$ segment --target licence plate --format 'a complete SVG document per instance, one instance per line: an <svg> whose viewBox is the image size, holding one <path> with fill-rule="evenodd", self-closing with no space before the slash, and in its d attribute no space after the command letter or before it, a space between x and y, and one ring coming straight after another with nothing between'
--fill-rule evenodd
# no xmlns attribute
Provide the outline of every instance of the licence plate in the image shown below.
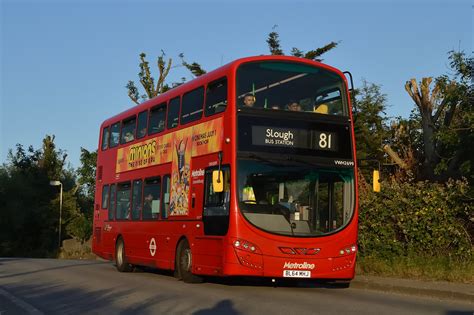
<svg viewBox="0 0 474 315"><path fill-rule="evenodd" d="M310 278L311 276L311 271L292 270L284 270L283 273L283 277L300 278Z"/></svg>

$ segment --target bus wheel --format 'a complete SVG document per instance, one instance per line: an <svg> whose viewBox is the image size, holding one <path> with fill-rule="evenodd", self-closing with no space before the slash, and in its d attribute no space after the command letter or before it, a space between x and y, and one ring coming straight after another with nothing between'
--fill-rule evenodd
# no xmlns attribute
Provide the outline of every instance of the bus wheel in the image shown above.
<svg viewBox="0 0 474 315"><path fill-rule="evenodd" d="M337 287L342 288L349 288L351 283L351 281L344 281L346 282L341 282L337 284Z"/></svg>
<svg viewBox="0 0 474 315"><path fill-rule="evenodd" d="M189 283L200 283L204 280L202 277L192 274L192 253L188 241L185 239L180 242L177 249L177 253L176 257L177 261L176 265L178 270L177 271L179 276L184 282Z"/></svg>
<svg viewBox="0 0 474 315"><path fill-rule="evenodd" d="M119 238L119 239L116 244L116 266L118 271L121 272L128 272L132 271L133 267L127 262L125 252L125 247L124 242L122 238Z"/></svg>

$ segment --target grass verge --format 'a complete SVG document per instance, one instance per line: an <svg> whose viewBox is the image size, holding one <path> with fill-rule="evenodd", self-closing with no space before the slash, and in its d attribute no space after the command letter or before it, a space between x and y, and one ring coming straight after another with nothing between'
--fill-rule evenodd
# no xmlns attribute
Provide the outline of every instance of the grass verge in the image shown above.
<svg viewBox="0 0 474 315"><path fill-rule="evenodd" d="M357 261L356 270L356 274L365 275L387 276L392 277L425 280L445 281L474 284L474 259L467 261L457 261L448 257L426 257L418 256L412 257L408 256L394 257L389 259L370 256L359 256Z"/></svg>

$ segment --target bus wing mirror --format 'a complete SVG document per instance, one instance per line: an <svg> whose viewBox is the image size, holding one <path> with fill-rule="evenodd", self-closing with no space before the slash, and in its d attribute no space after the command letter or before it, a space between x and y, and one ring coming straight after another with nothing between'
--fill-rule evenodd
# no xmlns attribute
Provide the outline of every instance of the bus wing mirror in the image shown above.
<svg viewBox="0 0 474 315"><path fill-rule="evenodd" d="M219 170L214 170L212 173L212 179L213 191L216 192L223 192L224 185L222 184L224 183L223 172Z"/></svg>

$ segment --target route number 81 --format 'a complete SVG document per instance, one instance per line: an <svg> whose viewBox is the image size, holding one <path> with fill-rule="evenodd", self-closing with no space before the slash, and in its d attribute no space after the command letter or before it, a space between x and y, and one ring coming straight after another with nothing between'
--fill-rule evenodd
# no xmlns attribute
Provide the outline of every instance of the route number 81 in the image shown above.
<svg viewBox="0 0 474 315"><path fill-rule="evenodd" d="M321 133L319 138L319 147L323 149L331 149L331 134Z"/></svg>

